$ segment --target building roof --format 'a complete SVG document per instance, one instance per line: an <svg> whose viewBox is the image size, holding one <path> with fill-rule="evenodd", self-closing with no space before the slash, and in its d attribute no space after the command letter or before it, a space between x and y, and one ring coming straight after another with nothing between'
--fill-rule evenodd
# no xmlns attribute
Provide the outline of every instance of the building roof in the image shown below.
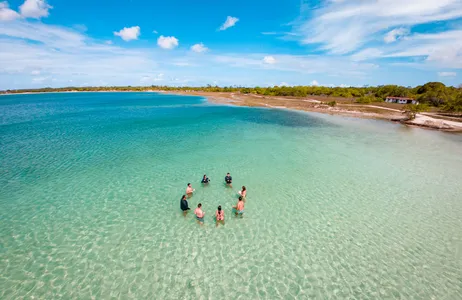
<svg viewBox="0 0 462 300"><path fill-rule="evenodd" d="M398 99L405 100L416 100L413 98L401 97L400 97L389 96L385 98L389 98Z"/></svg>

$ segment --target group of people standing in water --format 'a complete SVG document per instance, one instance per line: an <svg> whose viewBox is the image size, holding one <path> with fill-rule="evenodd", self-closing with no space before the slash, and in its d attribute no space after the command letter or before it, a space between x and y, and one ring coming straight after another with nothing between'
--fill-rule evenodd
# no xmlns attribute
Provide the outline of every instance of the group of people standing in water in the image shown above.
<svg viewBox="0 0 462 300"><path fill-rule="evenodd" d="M239 196L238 201L236 205L232 207L234 212L236 216L243 216L244 210L244 204L246 196L246 188L247 187L243 186L241 191L238 192ZM191 183L188 183L186 190L186 194L182 196L180 203L180 207L183 213L185 217L187 213L190 210L187 198L192 196L195 190L192 188ZM202 205L203 204L199 203L194 211L195 216L198 222L202 225L204 222L205 213L202 209ZM220 223L224 225L225 220L224 211L220 204L215 213L216 226ZM229 172L225 177L225 183L227 186L232 188L232 178ZM210 180L205 174L200 182L204 185L210 184Z"/></svg>

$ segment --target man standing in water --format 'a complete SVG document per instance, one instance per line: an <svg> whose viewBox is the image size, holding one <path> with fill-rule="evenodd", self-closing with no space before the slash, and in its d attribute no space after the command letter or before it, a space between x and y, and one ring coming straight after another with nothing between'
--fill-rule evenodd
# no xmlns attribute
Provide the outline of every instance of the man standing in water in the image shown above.
<svg viewBox="0 0 462 300"><path fill-rule="evenodd" d="M196 218L199 223L199 224L203 225L204 221L205 212L203 211L202 210L202 205L200 202L197 207L194 212L194 213L196 216Z"/></svg>
<svg viewBox="0 0 462 300"><path fill-rule="evenodd" d="M190 183L188 183L186 190L186 195L187 193L188 197L191 197L194 191L195 191L192 187Z"/></svg>
<svg viewBox="0 0 462 300"><path fill-rule="evenodd" d="M236 206L233 206L233 209L235 209L235 213L237 217L239 214L242 218L244 211L244 202L242 196L240 196L238 202Z"/></svg>
<svg viewBox="0 0 462 300"><path fill-rule="evenodd" d="M227 173L226 177L225 175L225 181L228 186L232 187L232 176L231 178L230 173Z"/></svg>

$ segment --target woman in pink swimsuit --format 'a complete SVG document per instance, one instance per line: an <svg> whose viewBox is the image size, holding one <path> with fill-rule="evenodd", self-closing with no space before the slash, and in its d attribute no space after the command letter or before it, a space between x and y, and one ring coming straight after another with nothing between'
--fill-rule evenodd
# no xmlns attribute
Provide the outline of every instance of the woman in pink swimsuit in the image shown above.
<svg viewBox="0 0 462 300"><path fill-rule="evenodd" d="M244 199L245 202L246 194L246 187L244 186L242 186L242 190L238 192L240 196L242 196Z"/></svg>
<svg viewBox="0 0 462 300"><path fill-rule="evenodd" d="M218 208L216 212L216 225L217 227L219 223L220 223L224 225L224 211L223 211L221 206L222 205L218 206Z"/></svg>

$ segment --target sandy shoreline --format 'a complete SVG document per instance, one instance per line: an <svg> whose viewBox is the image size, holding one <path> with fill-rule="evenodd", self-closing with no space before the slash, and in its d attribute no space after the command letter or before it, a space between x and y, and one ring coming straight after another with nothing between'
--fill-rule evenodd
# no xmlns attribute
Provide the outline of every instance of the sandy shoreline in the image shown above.
<svg viewBox="0 0 462 300"><path fill-rule="evenodd" d="M290 109L335 115L360 118L386 120L396 122L411 126L416 126L428 129L451 132L462 132L462 122L453 121L434 118L427 115L418 114L414 120L406 121L406 117L399 108L402 108L399 104L394 106L395 108L373 105L354 104L351 100L340 98L317 96L313 96L305 98L278 97L231 93L195 92L181 92L159 91L165 93L181 95L189 95L202 96L208 99L211 103L235 105L237 106L279 108L284 109ZM333 106L325 104L332 101L336 101L337 105Z"/></svg>
<svg viewBox="0 0 462 300"><path fill-rule="evenodd" d="M311 112L325 113L333 115L353 116L356 117L374 119L394 119L403 117L401 113L393 110L382 112L376 112L377 109L372 109L362 106L356 106L352 104L339 104L334 107L328 105L319 99L323 97L316 97L317 99L306 98L266 97L254 95L231 93L194 92L182 92L158 91L167 94L200 96L207 98L209 102L219 104L226 104L238 106L255 107L262 107L299 110ZM335 101L328 99L322 99L325 101Z"/></svg>
<svg viewBox="0 0 462 300"><path fill-rule="evenodd" d="M316 96L311 96L304 98L300 98L273 96L267 96L226 92L177 91L152 90L142 91L145 92L153 92L166 94L181 95L200 96L204 97L211 103L251 107L263 107L279 109L289 109L359 118L386 120L396 122L411 126L416 126L428 129L451 132L462 132L462 122L431 117L427 114L418 114L414 120L408 121L401 111L402 106L398 105L394 105L390 107L368 104L358 104L354 103L353 99L348 99L336 97ZM31 92L6 94L0 94L1 95L37 94L62 93L68 93L119 92L123 93L130 92L139 92L137 91L120 91L116 90L100 91L74 91ZM327 104L333 101L337 103L333 106Z"/></svg>
<svg viewBox="0 0 462 300"><path fill-rule="evenodd" d="M139 92L137 91L120 91L116 90L98 91L75 91L72 90L68 91L61 91L41 92L31 92L11 93L0 93L0 96L19 95L26 95L45 94L66 93L105 93L109 92L122 93ZM152 90L153 91L143 91L146 92L158 92L160 91L156 91Z"/></svg>

